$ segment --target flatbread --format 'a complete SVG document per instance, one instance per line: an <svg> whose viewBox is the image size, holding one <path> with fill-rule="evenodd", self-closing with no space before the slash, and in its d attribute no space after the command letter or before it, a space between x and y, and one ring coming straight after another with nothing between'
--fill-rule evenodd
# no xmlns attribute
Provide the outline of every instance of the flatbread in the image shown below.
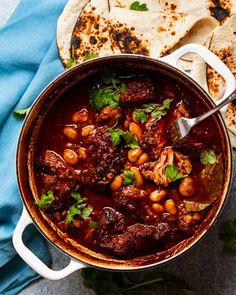
<svg viewBox="0 0 236 295"><path fill-rule="evenodd" d="M197 14L181 13L170 13L151 11L142 12L118 7L111 7L109 19L110 23L110 36L113 49L121 52L122 53L136 53L150 56L155 58L163 56L172 48L192 30L196 34L200 35L200 28L198 22L205 23L213 23L208 27L215 27L217 23L212 17L208 16L203 17ZM195 38L194 34L189 37L190 40ZM194 29L195 25L198 29Z"/></svg>
<svg viewBox="0 0 236 295"><path fill-rule="evenodd" d="M66 66L67 62L71 57L71 37L74 27L79 16L81 12L85 6L89 1L90 0L69 0L58 20L57 27L57 44L60 56L61 59L64 66Z"/></svg>
<svg viewBox="0 0 236 295"><path fill-rule="evenodd" d="M230 103L227 110L226 115L226 123L228 128L231 132L231 133L235 135L235 139L236 137L236 103L234 102L232 103Z"/></svg>
<svg viewBox="0 0 236 295"><path fill-rule="evenodd" d="M234 14L220 27L216 28L213 32L210 42L209 49L221 59L229 68L232 72L236 79L236 14ZM216 100L218 100L222 98L225 91L225 87L226 87L224 79L210 67L207 67L207 79L209 91L210 95Z"/></svg>
<svg viewBox="0 0 236 295"><path fill-rule="evenodd" d="M109 16L109 5L108 1L95 0L91 0L85 7L81 13L77 21L72 34L71 39L71 46L74 50L74 57L78 62L82 62L87 54L93 54L98 56L102 56L111 55L113 52L110 41L109 36L108 20Z"/></svg>

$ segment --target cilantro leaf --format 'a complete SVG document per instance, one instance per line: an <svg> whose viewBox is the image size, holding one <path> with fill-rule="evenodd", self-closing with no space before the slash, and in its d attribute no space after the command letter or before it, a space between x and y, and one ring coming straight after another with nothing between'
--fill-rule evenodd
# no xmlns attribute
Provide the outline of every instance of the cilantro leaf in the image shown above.
<svg viewBox="0 0 236 295"><path fill-rule="evenodd" d="M171 179L175 181L183 178L187 176L185 175L183 175L178 172L178 167L175 165L168 165L166 168L166 176Z"/></svg>
<svg viewBox="0 0 236 295"><path fill-rule="evenodd" d="M118 129L109 128L108 130L111 137L111 139L114 145L116 145L116 146L122 143L122 140L128 147L133 148L134 148L138 146L138 143L137 136L133 134L128 131L123 131L122 129L116 128Z"/></svg>
<svg viewBox="0 0 236 295"><path fill-rule="evenodd" d="M81 217L84 219L87 219L90 215L93 210L93 207L92 206L89 206L85 207L82 211Z"/></svg>
<svg viewBox="0 0 236 295"><path fill-rule="evenodd" d="M138 1L133 1L135 2L131 3L130 8L130 10L143 11L148 11L147 5L146 3L140 4L140 2Z"/></svg>
<svg viewBox="0 0 236 295"><path fill-rule="evenodd" d="M234 220L229 220L223 223L220 229L220 239L224 241L224 246L232 250L236 250L236 219L232 219Z"/></svg>
<svg viewBox="0 0 236 295"><path fill-rule="evenodd" d="M66 67L68 69L73 67L78 64L78 62L75 57L75 51L74 46L72 46L71 53L71 58L67 60Z"/></svg>
<svg viewBox="0 0 236 295"><path fill-rule="evenodd" d="M136 184L136 179L134 175L134 172L131 170L123 170L124 176L124 183L128 185L131 184Z"/></svg>
<svg viewBox="0 0 236 295"><path fill-rule="evenodd" d="M203 150L200 154L200 159L201 163L205 165L210 164L215 164L215 163L217 159L215 152L212 150Z"/></svg>
<svg viewBox="0 0 236 295"><path fill-rule="evenodd" d="M105 89L95 87L93 88L92 89L90 95L90 103L93 107L99 111L105 106L108 105L112 107L112 108L116 108L119 104L120 97L119 96L113 89L109 88L103 88Z"/></svg>
<svg viewBox="0 0 236 295"><path fill-rule="evenodd" d="M147 115L146 114L143 110L139 109L135 109L134 113L135 119L138 121L142 121L140 122L145 123L147 119Z"/></svg>
<svg viewBox="0 0 236 295"><path fill-rule="evenodd" d="M47 194L43 194L40 199L40 200L37 204L40 209L45 210L49 208L53 204L55 200L54 193L51 191L50 190Z"/></svg>
<svg viewBox="0 0 236 295"><path fill-rule="evenodd" d="M107 85L112 84L113 86L117 86L115 85L121 83L116 77L116 72L113 70L109 68L105 67L103 67L100 71L100 76L102 83L103 83Z"/></svg>
<svg viewBox="0 0 236 295"><path fill-rule="evenodd" d="M170 107L170 105L172 101L172 99L167 99L163 101L163 105L165 109L169 109Z"/></svg>
<svg viewBox="0 0 236 295"><path fill-rule="evenodd" d="M27 108L18 110L14 110L13 112L13 116L17 119L21 119L25 117L30 109L30 107Z"/></svg>
<svg viewBox="0 0 236 295"><path fill-rule="evenodd" d="M171 101L173 100L169 99L165 99L167 100L164 100L162 106L161 104L157 104L153 103L145 104L142 106L144 107L143 111L148 114L151 114L151 117L155 119L159 119L165 115L166 115L167 111L170 107Z"/></svg>
<svg viewBox="0 0 236 295"><path fill-rule="evenodd" d="M87 207L87 199L82 197L81 197L80 193L76 192L72 192L71 194L71 198L72 197L75 199L76 203L74 204L68 209L66 217L66 221L69 223L73 223L74 221L75 216L80 216L84 219L87 219L90 215L93 210L92 206L88 205Z"/></svg>
<svg viewBox="0 0 236 295"><path fill-rule="evenodd" d="M84 55L84 59L85 61L88 60L98 57L98 55L93 53L87 53Z"/></svg>
<svg viewBox="0 0 236 295"><path fill-rule="evenodd" d="M99 222L91 221L92 222L88 222L90 223L88 224L90 228L95 229L97 229L99 226Z"/></svg>

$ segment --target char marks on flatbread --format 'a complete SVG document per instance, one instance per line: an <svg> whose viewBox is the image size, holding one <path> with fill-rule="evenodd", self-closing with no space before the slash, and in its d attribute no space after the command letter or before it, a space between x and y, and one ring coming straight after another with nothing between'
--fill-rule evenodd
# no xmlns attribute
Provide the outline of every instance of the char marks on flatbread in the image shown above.
<svg viewBox="0 0 236 295"><path fill-rule="evenodd" d="M95 0L91 0L86 6L83 10L78 19L75 25L74 30L72 34L71 41L71 48L74 48L74 56L78 62L82 62L86 54L94 54L98 56L104 56L109 55L113 53L109 36L108 28L109 6L108 1Z"/></svg>

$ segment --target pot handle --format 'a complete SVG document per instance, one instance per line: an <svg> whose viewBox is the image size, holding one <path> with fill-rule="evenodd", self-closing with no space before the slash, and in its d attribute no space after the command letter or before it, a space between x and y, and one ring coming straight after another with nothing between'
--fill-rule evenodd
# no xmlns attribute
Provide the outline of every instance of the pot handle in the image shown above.
<svg viewBox="0 0 236 295"><path fill-rule="evenodd" d="M59 280L66 277L73 272L82 268L86 267L86 265L76 261L77 260L72 259L68 265L64 269L57 271L51 269L46 265L32 252L25 245L22 240L22 236L26 227L33 222L27 211L25 207L23 207L23 211L19 221L14 231L13 236L13 244L17 252L26 263L35 271L40 275L46 279L53 280Z"/></svg>
<svg viewBox="0 0 236 295"><path fill-rule="evenodd" d="M234 76L227 66L214 54L209 50L205 47L201 45L192 43L193 44L188 44L178 49L172 53L162 58L161 59L161 60L166 62L177 68L177 60L182 56L188 53L195 53L199 55L202 59L215 70L225 79L226 83L226 90L224 95L222 99L215 102L218 104L227 97L234 91L236 86L236 82ZM189 75L190 76L191 75L185 72L184 73Z"/></svg>

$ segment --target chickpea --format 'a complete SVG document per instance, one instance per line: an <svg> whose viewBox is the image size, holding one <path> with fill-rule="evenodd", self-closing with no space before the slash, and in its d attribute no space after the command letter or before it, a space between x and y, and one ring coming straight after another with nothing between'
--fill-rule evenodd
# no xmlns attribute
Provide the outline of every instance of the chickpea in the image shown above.
<svg viewBox="0 0 236 295"><path fill-rule="evenodd" d="M136 162L140 156L140 154L141 156L143 152L142 151L140 148L132 148L134 149L130 149L128 153L128 160L131 162Z"/></svg>
<svg viewBox="0 0 236 295"><path fill-rule="evenodd" d="M66 143L65 146L67 148L72 148L73 147L73 143Z"/></svg>
<svg viewBox="0 0 236 295"><path fill-rule="evenodd" d="M142 133L143 133L141 128L138 124L131 122L133 123L130 123L129 127L129 131L133 134L137 136L140 141L142 137Z"/></svg>
<svg viewBox="0 0 236 295"><path fill-rule="evenodd" d="M65 149L63 155L64 160L69 164L72 165L77 165L78 163L78 159L77 155L73 150L69 149Z"/></svg>
<svg viewBox="0 0 236 295"><path fill-rule="evenodd" d="M87 153L85 148L81 147L78 149L78 159L82 160L86 160L87 156Z"/></svg>
<svg viewBox="0 0 236 295"><path fill-rule="evenodd" d="M190 224L193 218L190 214L188 214L184 216L184 219L185 223L189 224L189 222Z"/></svg>
<svg viewBox="0 0 236 295"><path fill-rule="evenodd" d="M153 203L155 204L152 204L152 209L156 211L157 213L162 214L164 212L164 208L161 204L157 203Z"/></svg>
<svg viewBox="0 0 236 295"><path fill-rule="evenodd" d="M136 180L136 186L138 187L142 187L144 182L143 179L143 178L138 168L136 167L131 167L131 171L133 171L134 176Z"/></svg>
<svg viewBox="0 0 236 295"><path fill-rule="evenodd" d="M77 140L79 136L77 130L73 127L65 127L63 130L64 135L70 140L72 141L76 141Z"/></svg>
<svg viewBox="0 0 236 295"><path fill-rule="evenodd" d="M75 113L72 117L72 119L73 123L77 123L86 122L88 119L88 113L86 109L83 109Z"/></svg>
<svg viewBox="0 0 236 295"><path fill-rule="evenodd" d="M192 217L194 221L200 221L201 219L201 218L200 214L196 213L194 213Z"/></svg>
<svg viewBox="0 0 236 295"><path fill-rule="evenodd" d="M124 127L125 129L129 129L130 121L126 119L124 122Z"/></svg>
<svg viewBox="0 0 236 295"><path fill-rule="evenodd" d="M158 190L153 191L150 195L149 197L151 201L156 202L160 202L167 194L168 193L164 190L162 190L158 189Z"/></svg>
<svg viewBox="0 0 236 295"><path fill-rule="evenodd" d="M111 184L111 190L115 191L119 189L121 187L123 180L122 176L121 175L117 175L114 179L112 183Z"/></svg>
<svg viewBox="0 0 236 295"><path fill-rule="evenodd" d="M168 199L165 203L165 205L164 205L167 212L173 215L175 215L177 212L176 206L174 201L172 199Z"/></svg>
<svg viewBox="0 0 236 295"><path fill-rule="evenodd" d="M138 166L142 165L147 162L149 161L149 157L147 153L143 153L139 158L136 163Z"/></svg>
<svg viewBox="0 0 236 295"><path fill-rule="evenodd" d="M189 197L193 195L194 193L194 181L192 177L189 176L181 180L179 187L179 190L180 194L186 197Z"/></svg>
<svg viewBox="0 0 236 295"><path fill-rule="evenodd" d="M81 136L85 137L91 134L94 129L94 125L89 125L87 126L82 128L81 132Z"/></svg>

